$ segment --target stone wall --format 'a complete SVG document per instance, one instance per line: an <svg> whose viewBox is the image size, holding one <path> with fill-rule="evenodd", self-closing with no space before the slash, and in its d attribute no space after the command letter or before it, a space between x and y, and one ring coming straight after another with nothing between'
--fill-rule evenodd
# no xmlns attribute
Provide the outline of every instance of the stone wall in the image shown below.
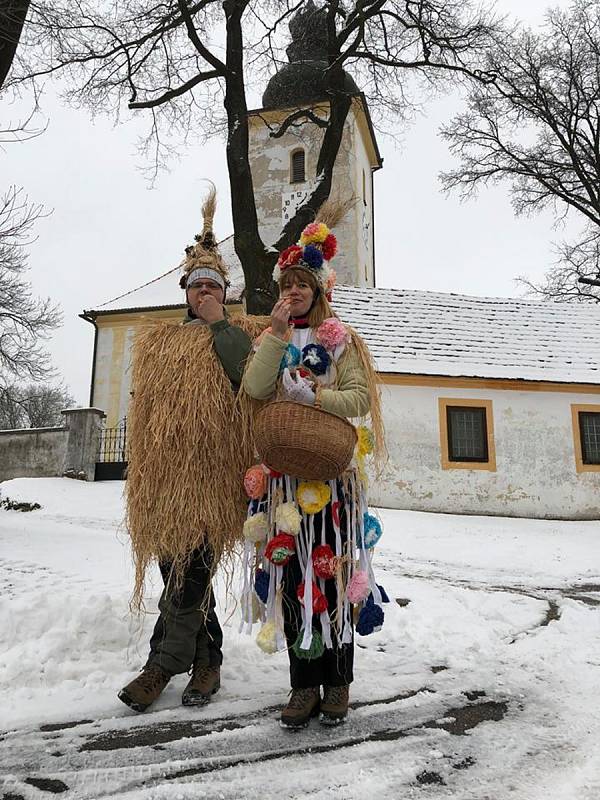
<svg viewBox="0 0 600 800"><path fill-rule="evenodd" d="M95 464L101 435L104 412L94 408L66 410L62 412L65 416L65 427L59 427L0 431L0 481L21 477L53 477L65 475L85 480L94 480Z"/></svg>
<svg viewBox="0 0 600 800"><path fill-rule="evenodd" d="M0 481L21 477L50 477L62 475L69 431L67 427L47 428L0 431Z"/></svg>

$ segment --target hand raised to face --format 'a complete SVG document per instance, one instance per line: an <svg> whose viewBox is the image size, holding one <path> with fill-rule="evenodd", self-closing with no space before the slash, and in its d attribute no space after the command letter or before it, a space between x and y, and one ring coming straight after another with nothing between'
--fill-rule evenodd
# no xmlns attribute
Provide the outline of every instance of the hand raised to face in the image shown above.
<svg viewBox="0 0 600 800"><path fill-rule="evenodd" d="M271 329L273 335L281 339L286 339L290 317L290 302L289 298L280 298L275 304L271 313Z"/></svg>
<svg viewBox="0 0 600 800"><path fill-rule="evenodd" d="M195 301L192 307L195 316L209 324L216 322L225 318L223 305L211 294L205 294L199 296Z"/></svg>

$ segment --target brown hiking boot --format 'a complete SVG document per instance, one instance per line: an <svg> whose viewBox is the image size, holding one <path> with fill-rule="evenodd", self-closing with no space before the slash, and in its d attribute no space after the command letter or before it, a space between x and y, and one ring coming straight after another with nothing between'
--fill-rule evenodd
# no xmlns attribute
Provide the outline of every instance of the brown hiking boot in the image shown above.
<svg viewBox="0 0 600 800"><path fill-rule="evenodd" d="M321 712L319 720L321 724L334 726L341 723L346 719L348 711L349 693L349 685L330 687L325 685L323 699L321 703Z"/></svg>
<svg viewBox="0 0 600 800"><path fill-rule="evenodd" d="M220 687L220 667L216 666L194 666L191 678L183 692L182 697L182 704L186 706L201 706L207 704L210 700L212 695L216 693Z"/></svg>
<svg viewBox="0 0 600 800"><path fill-rule="evenodd" d="M142 712L146 710L160 695L168 683L171 676L166 673L156 665L151 664L145 667L139 675L122 689L118 694L119 699L135 711Z"/></svg>
<svg viewBox="0 0 600 800"><path fill-rule="evenodd" d="M311 717L317 716L319 712L320 700L319 686L301 689L292 689L290 698L286 707L282 710L280 723L282 727L293 729L299 729L307 726Z"/></svg>

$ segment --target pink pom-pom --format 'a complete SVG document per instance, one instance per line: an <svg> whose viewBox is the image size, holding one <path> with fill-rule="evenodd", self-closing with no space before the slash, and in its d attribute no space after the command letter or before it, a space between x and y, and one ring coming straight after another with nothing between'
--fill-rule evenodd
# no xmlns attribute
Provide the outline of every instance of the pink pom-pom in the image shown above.
<svg viewBox="0 0 600 800"><path fill-rule="evenodd" d="M316 335L317 340L328 350L333 350L347 340L348 334L344 325L338 318L332 317L323 322L317 330Z"/></svg>
<svg viewBox="0 0 600 800"><path fill-rule="evenodd" d="M260 465L249 468L247 471L244 478L244 486L247 496L251 499L260 499L266 493L267 485L266 475Z"/></svg>
<svg viewBox="0 0 600 800"><path fill-rule="evenodd" d="M367 573L361 570L355 572L348 585L347 592L347 598L352 603L358 603L364 600L369 594L369 579Z"/></svg>

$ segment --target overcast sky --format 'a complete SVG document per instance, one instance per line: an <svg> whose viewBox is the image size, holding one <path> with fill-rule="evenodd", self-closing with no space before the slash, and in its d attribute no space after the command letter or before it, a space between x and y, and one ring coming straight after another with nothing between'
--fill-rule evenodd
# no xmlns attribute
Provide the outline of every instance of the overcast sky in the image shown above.
<svg viewBox="0 0 600 800"><path fill-rule="evenodd" d="M136 140L147 128L142 118L115 127L103 116L91 121L88 112L64 107L49 91L42 104L50 125L40 138L0 151L1 190L13 183L24 187L33 201L43 204L52 214L37 224L38 240L31 246L30 277L35 293L59 301L64 313L64 324L48 345L56 368L80 404L88 403L94 328L77 315L143 283L177 265L199 225L201 199L206 185L201 179L209 177L219 186L221 200L215 227L219 238L232 233L224 148L222 140L188 150L181 161L172 163L170 172L161 174L151 190L140 168L145 164L136 150ZM461 204L456 196L441 195L437 174L452 165L452 159L436 132L441 122L450 118L455 108L454 97L435 101L404 135L401 148L382 136L379 140L385 166L375 177L376 214L375 219L377 285L491 296L515 296L522 292L513 279L519 274L538 280L555 257L551 245L565 234L553 229L551 214L515 220L506 189L484 189L477 200ZM519 16L535 26L549 3L545 0L498 0L497 9ZM553 4L567 7L567 0ZM7 108L1 110L6 122Z"/></svg>

